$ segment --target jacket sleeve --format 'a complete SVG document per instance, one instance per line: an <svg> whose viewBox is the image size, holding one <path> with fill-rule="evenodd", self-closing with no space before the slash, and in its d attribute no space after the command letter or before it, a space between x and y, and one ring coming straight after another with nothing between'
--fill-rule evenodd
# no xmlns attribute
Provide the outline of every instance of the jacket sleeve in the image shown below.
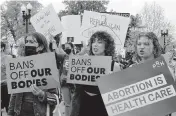
<svg viewBox="0 0 176 116"><path fill-rule="evenodd" d="M83 90L82 89L82 85L76 85L76 87L73 98L72 99L72 107L71 111L70 116L78 116L80 111L81 99L81 93Z"/></svg>
<svg viewBox="0 0 176 116"><path fill-rule="evenodd" d="M55 88L55 89L48 89L47 91L46 90L44 96L41 97L38 97L38 98L40 102L46 102L47 104L49 104L49 105L57 105L57 100L55 95L57 95L58 96L58 89ZM55 95L54 95L55 94Z"/></svg>
<svg viewBox="0 0 176 116"><path fill-rule="evenodd" d="M7 112L8 116L14 116L14 110L15 104L16 94L12 94L10 98L10 100L8 110L8 114Z"/></svg>

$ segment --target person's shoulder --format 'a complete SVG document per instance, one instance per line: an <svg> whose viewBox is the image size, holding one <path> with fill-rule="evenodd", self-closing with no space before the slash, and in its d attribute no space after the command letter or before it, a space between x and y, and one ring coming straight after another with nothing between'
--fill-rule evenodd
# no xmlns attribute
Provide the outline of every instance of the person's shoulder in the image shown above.
<svg viewBox="0 0 176 116"><path fill-rule="evenodd" d="M130 65L128 66L131 67L138 65L140 63L137 61L132 61L134 62Z"/></svg>

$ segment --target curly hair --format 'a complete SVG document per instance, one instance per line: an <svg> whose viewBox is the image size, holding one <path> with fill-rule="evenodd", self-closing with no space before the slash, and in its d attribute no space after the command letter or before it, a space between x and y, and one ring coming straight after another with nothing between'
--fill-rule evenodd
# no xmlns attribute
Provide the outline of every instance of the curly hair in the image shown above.
<svg viewBox="0 0 176 116"><path fill-rule="evenodd" d="M137 43L139 39L139 38L143 37L147 37L150 41L151 39L154 47L153 50L154 59L155 58L156 58L160 56L161 56L162 50L162 48L160 44L159 43L157 36L152 32L141 32L137 37L135 44L135 53L133 59L135 61L140 61L141 59L139 55L137 53Z"/></svg>
<svg viewBox="0 0 176 116"><path fill-rule="evenodd" d="M105 43L105 52L104 50L105 56L113 56L114 58L115 52L115 45L114 38L112 38L112 36L106 32L104 31L98 31L94 33L91 37L89 42L90 48L89 54L92 55L94 55L92 51L92 44L96 37L98 40L103 40Z"/></svg>

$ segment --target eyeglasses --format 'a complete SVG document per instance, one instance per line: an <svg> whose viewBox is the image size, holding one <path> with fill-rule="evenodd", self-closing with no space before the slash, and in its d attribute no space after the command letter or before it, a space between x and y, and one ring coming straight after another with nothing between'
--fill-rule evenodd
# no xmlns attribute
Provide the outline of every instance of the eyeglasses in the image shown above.
<svg viewBox="0 0 176 116"><path fill-rule="evenodd" d="M37 41L33 40L35 39L29 40L27 40L26 38L25 43L37 43Z"/></svg>

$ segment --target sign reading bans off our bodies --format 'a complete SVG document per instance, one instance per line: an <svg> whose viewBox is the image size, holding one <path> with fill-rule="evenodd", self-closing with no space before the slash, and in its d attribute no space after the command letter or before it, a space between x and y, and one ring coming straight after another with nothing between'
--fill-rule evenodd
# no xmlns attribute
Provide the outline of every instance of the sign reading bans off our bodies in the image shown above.
<svg viewBox="0 0 176 116"><path fill-rule="evenodd" d="M9 94L14 93L29 92L31 91L30 86L31 84L35 84L38 87L42 89L48 89L57 87L58 75L58 70L56 66L55 54L53 53L42 53L44 54L30 56L26 57L13 58L9 58L6 63L6 72L7 76L8 92Z"/></svg>
<svg viewBox="0 0 176 116"><path fill-rule="evenodd" d="M109 56L70 56L69 59L70 64L69 67L69 75L67 81L68 83L81 84L88 85L92 85L96 86L97 84L96 80L102 76L103 76L109 73L111 65L112 58Z"/></svg>
<svg viewBox="0 0 176 116"><path fill-rule="evenodd" d="M154 60L146 62L147 63L137 65L122 71L108 75L108 77L104 76L98 80L98 84L105 106L109 116L163 116L169 114L176 111L176 84L174 84L174 80L168 68L164 58L162 57L161 57Z"/></svg>

